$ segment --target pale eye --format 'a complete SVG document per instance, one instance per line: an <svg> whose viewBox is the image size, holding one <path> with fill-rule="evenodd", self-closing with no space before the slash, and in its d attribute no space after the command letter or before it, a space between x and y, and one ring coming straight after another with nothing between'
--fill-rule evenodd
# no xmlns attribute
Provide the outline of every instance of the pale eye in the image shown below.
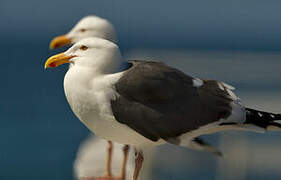
<svg viewBox="0 0 281 180"><path fill-rule="evenodd" d="M80 32L84 32L88 30L85 29L84 28L80 29Z"/></svg>
<svg viewBox="0 0 281 180"><path fill-rule="evenodd" d="M79 49L84 51L88 49L88 47L84 45L82 45Z"/></svg>

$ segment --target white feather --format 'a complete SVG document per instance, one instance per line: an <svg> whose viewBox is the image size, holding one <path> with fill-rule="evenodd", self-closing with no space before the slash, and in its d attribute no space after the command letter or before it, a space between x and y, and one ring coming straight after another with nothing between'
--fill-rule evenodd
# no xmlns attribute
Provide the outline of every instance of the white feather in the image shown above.
<svg viewBox="0 0 281 180"><path fill-rule="evenodd" d="M205 83L200 79L198 78L194 78L192 79L193 83L194 88L195 87L199 87L203 85Z"/></svg>
<svg viewBox="0 0 281 180"><path fill-rule="evenodd" d="M224 84L222 85L228 89L233 90L235 90L235 87L232 86L223 82L220 83Z"/></svg>

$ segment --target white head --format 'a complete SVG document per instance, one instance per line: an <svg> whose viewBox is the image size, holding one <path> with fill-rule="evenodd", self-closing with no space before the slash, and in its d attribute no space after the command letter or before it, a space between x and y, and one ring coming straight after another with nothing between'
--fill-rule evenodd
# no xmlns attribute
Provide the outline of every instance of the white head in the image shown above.
<svg viewBox="0 0 281 180"><path fill-rule="evenodd" d="M52 67L56 67L62 64L67 63L73 63L72 68L78 67L89 68L93 69L93 71L103 74L112 73L119 71L122 67L123 63L125 62L122 57L119 50L118 46L112 42L104 39L98 38L86 38L76 43L69 49L66 52L50 57L45 64L45 68Z"/></svg>
<svg viewBox="0 0 281 180"><path fill-rule="evenodd" d="M73 43L75 43L85 38L93 37L97 37L109 40L116 43L117 41L115 30L113 26L110 22L105 19L95 16L89 16L82 18L74 27L70 32L65 35L69 38L72 39Z"/></svg>
<svg viewBox="0 0 281 180"><path fill-rule="evenodd" d="M93 16L87 16L81 19L71 30L71 31L64 35L56 37L51 41L50 46L51 49L63 46L69 44L73 44L85 38L96 37L106 39L115 43L117 42L117 38L115 30L113 26L110 22L105 19L95 16L91 15Z"/></svg>

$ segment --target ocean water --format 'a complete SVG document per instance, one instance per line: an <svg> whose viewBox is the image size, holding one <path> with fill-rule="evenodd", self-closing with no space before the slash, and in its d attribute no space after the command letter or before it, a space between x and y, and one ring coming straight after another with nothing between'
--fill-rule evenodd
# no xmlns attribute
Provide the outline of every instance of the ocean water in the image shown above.
<svg viewBox="0 0 281 180"><path fill-rule="evenodd" d="M1 78L0 113L1 124L0 129L0 179L72 179L72 164L77 147L82 139L88 134L88 130L74 117L65 100L62 83L66 67L59 68L57 71L49 71L44 70L44 60L50 55L48 51L48 42L39 42L33 41L34 44L16 44L12 46L8 45L1 47L0 60L1 58L2 66L0 73ZM41 45L46 43L46 47Z"/></svg>

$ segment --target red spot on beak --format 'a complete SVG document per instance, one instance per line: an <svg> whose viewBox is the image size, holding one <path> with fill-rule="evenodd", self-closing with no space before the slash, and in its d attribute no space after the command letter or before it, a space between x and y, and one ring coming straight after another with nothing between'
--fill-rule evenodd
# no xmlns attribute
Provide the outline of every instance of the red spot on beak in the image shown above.
<svg viewBox="0 0 281 180"><path fill-rule="evenodd" d="M55 63L51 63L49 66L53 68L57 67L56 66L56 64Z"/></svg>

